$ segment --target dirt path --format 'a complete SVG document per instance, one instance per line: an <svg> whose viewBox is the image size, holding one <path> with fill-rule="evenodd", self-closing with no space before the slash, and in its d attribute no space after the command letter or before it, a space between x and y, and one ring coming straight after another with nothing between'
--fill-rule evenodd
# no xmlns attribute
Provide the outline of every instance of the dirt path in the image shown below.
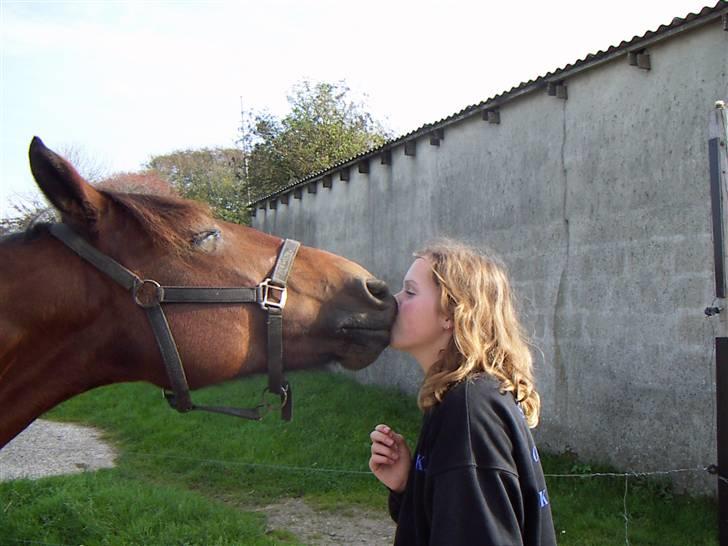
<svg viewBox="0 0 728 546"><path fill-rule="evenodd" d="M103 468L110 468L114 466L115 452L111 446L101 440L101 432L91 427L65 423L60 423L39 419L34 422L0 451L0 482L21 478L40 478L49 476L78 473Z"/></svg>
<svg viewBox="0 0 728 546"><path fill-rule="evenodd" d="M285 530L291 532L303 543L314 545L350 545L363 544L374 546L392 545L395 527L388 515L384 512L363 512L359 511L343 512L316 511L299 499L287 499L282 502L262 507L256 510L267 514L268 530Z"/></svg>
<svg viewBox="0 0 728 546"><path fill-rule="evenodd" d="M21 478L35 479L50 476L77 473L113 467L116 453L110 445L101 440L102 433L91 427L49 421L38 419L0 451L0 482ZM394 525L385 512L371 512L351 511L335 512L314 510L300 499L286 499L281 502L254 509L267 515L268 530L284 530L294 534L302 543L314 545L350 545L363 544L375 546L393 544Z"/></svg>

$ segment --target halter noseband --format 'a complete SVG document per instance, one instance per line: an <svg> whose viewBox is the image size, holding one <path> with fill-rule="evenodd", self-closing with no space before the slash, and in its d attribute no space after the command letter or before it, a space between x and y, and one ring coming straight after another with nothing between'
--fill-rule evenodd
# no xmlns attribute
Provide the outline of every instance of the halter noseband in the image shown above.
<svg viewBox="0 0 728 546"><path fill-rule="evenodd" d="M162 356L171 387L171 392L165 389L164 396L172 407L180 412L199 410L225 414L258 421L271 406L264 400L260 405L249 409L203 406L193 404L185 374L173 335L161 306L162 303L257 303L267 312L268 392L280 396L281 418L290 421L292 414L292 393L290 385L283 376L282 312L287 300L287 278L300 245L296 240L285 239L271 275L255 287L200 287L162 286L154 280L141 278L108 256L102 253L88 243L65 224L55 223L49 226L50 233L77 254L131 293L135 303L145 309Z"/></svg>

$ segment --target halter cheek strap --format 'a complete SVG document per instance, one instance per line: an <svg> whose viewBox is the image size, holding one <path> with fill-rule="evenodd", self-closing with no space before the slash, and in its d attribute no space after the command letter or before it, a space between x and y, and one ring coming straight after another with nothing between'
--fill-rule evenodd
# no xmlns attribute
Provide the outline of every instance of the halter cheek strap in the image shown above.
<svg viewBox="0 0 728 546"><path fill-rule="evenodd" d="M300 245L296 240L285 239L271 276L255 287L198 287L164 286L151 279L143 279L108 256L102 253L88 243L65 224L56 223L50 226L50 233L77 254L131 293L134 302L145 310L163 360L172 391L164 390L164 396L172 407L181 412L199 410L258 420L272 407L264 400L254 408L238 408L195 405L192 401L182 362L173 336L161 304L166 303L256 303L267 312L268 392L280 397L281 418L288 421L292 418L292 394L290 385L283 376L282 314L287 300L287 279Z"/></svg>

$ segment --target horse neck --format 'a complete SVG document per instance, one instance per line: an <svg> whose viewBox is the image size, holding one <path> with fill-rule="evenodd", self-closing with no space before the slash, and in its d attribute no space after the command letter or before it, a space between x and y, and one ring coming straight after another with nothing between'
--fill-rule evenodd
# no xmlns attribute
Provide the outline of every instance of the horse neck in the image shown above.
<svg viewBox="0 0 728 546"><path fill-rule="evenodd" d="M0 241L0 324L0 448L42 413L68 398L97 386L114 382L113 372L103 360L97 360L103 342L96 324L104 298L103 286L94 294L97 284L78 260L50 241L48 236L40 236L29 242L17 237Z"/></svg>

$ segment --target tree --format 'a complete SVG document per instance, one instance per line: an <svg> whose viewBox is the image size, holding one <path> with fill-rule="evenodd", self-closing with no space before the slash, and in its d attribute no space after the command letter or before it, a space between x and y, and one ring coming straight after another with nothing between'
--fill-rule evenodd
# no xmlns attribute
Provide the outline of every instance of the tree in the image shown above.
<svg viewBox="0 0 728 546"><path fill-rule="evenodd" d="M88 181L92 183L96 183L107 178L110 174L110 170L107 164L103 161L90 156L85 149L77 145L69 144L65 144L58 149L58 153L74 166L77 172Z"/></svg>
<svg viewBox="0 0 728 546"><path fill-rule="evenodd" d="M247 186L244 175L244 158L242 150L231 148L206 148L199 150L185 150L152 157L147 166L171 183L183 197L207 202L211 207L215 215L225 220L240 223L249 223Z"/></svg>
<svg viewBox="0 0 728 546"><path fill-rule="evenodd" d="M166 180L184 197L208 202L215 215L225 220L249 224L248 202L274 192L295 181L380 145L392 135L367 112L363 104L351 98L351 92L344 82L332 83L303 81L294 86L288 100L290 111L281 120L266 112L244 113L240 148L208 148L197 150L183 150L152 157L145 167ZM86 155L74 148L65 148L65 154L91 182L100 182L100 187L122 188L102 182L105 169L89 161ZM143 192L149 190L149 172L117 174L110 178L122 177L127 186L124 191ZM28 220L41 206L35 205L29 209L16 211ZM16 229L19 224L7 225L8 229Z"/></svg>
<svg viewBox="0 0 728 546"><path fill-rule="evenodd" d="M55 210L53 209L39 197L33 196L28 198L11 200L9 205L10 213L0 219L0 236L25 230L32 224L39 222L57 221Z"/></svg>
<svg viewBox="0 0 728 546"><path fill-rule="evenodd" d="M288 98L290 112L280 120L265 111L255 116L251 135L243 128L242 148L248 151L247 174L251 189L251 197L255 199L284 187L295 181L380 145L390 137L389 132L364 109L364 105L350 98L350 88L343 82L333 83L302 81L294 87Z"/></svg>

